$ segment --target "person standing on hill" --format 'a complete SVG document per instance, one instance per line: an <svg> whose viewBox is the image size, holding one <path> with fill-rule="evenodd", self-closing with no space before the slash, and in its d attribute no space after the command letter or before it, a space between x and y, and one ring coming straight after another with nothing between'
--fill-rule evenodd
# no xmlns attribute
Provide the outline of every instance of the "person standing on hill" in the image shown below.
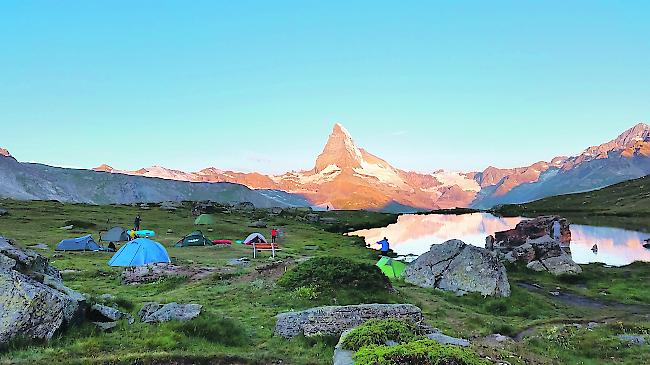
<svg viewBox="0 0 650 365"><path fill-rule="evenodd" d="M140 230L141 218L139 214L137 214L134 220L134 229L135 231L139 231Z"/></svg>
<svg viewBox="0 0 650 365"><path fill-rule="evenodd" d="M380 241L376 243L380 245L381 245L381 255L383 256L387 256L390 249L390 244L387 238L385 237Z"/></svg>
<svg viewBox="0 0 650 365"><path fill-rule="evenodd" d="M276 228L272 228L271 233L272 243L276 243L276 239L277 239L278 232Z"/></svg>

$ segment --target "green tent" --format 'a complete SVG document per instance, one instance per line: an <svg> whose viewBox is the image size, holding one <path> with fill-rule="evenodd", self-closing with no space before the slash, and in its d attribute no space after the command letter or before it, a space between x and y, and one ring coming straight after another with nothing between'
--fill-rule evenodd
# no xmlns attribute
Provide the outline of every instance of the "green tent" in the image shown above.
<svg viewBox="0 0 650 365"><path fill-rule="evenodd" d="M376 264L387 277L392 278L396 278L400 277L404 270L406 269L407 265L400 261L393 259L389 257L383 256Z"/></svg>
<svg viewBox="0 0 650 365"><path fill-rule="evenodd" d="M184 237L176 243L176 247L199 246L208 246L213 244L209 239L205 237L201 231L194 231Z"/></svg>
<svg viewBox="0 0 650 365"><path fill-rule="evenodd" d="M195 225L213 225L215 224L215 220L213 216L209 214L202 214L196 218L194 222Z"/></svg>

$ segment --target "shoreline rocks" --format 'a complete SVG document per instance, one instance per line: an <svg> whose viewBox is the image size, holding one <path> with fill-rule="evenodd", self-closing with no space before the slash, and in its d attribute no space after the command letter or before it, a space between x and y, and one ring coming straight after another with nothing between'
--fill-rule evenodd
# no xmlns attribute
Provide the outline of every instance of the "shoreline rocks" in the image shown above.
<svg viewBox="0 0 650 365"><path fill-rule="evenodd" d="M434 288L453 292L459 295L463 295L470 292L476 292L485 296L510 297L510 288L505 267L501 263L495 254L485 249L469 245L459 240L451 240L439 245L432 245L431 250L420 256L407 267L402 276L406 282L425 288Z"/></svg>
<svg viewBox="0 0 650 365"><path fill-rule="evenodd" d="M582 273L581 267L573 261L570 255L565 252L561 247L559 241L555 240L548 236L544 236L536 239L530 239L522 245L514 248L505 255L505 259L512 263L519 262L526 264L528 268L539 272L546 271L556 276L561 275L574 275Z"/></svg>
<svg viewBox="0 0 650 365"><path fill-rule="evenodd" d="M536 218L522 221L513 229L495 233L495 247L513 248L524 244L529 240L547 236L552 237L551 229L554 221L559 221L561 229L560 243L567 244L571 242L571 236L570 225L567 219L557 216L543 216Z"/></svg>

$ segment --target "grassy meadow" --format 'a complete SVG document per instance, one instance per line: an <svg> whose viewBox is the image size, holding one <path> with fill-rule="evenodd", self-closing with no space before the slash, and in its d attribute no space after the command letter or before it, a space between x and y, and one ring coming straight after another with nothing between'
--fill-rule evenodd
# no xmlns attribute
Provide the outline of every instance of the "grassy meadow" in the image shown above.
<svg viewBox="0 0 650 365"><path fill-rule="evenodd" d="M575 278L557 278L518 267L507 267L513 295L509 298L486 298L476 295L459 297L440 291L415 287L398 280L392 282L393 290L371 290L323 289L315 287L293 289L277 284L279 278L298 263L315 256L344 257L363 264L375 264L378 254L366 248L362 239L341 234L346 231L385 225L394 221L397 216L360 211L336 211L319 213L325 217L338 219L338 223L327 225L309 222L293 214L270 215L268 210L216 214L215 226L199 228L211 239L242 239L255 230L268 236L268 229L247 228L250 222L263 218L271 226L285 227L287 234L281 242L282 249L274 261L267 252L253 259L251 249L235 244L230 247L172 247L182 236L196 229L188 205L171 213L154 207L147 210L131 206L105 206L0 200L0 206L11 214L0 218L0 235L13 239L22 247L43 242L51 249L37 251L50 258L54 266L64 271L65 285L88 295L94 300L107 293L116 297L109 303L135 315L144 303L152 301L203 304L202 315L190 322L155 325L122 323L111 333L101 332L89 323L69 328L47 343L16 341L0 352L0 364L37 364L77 363L82 364L331 364L336 338L299 338L289 341L272 336L276 314L318 306L369 303L412 303L421 307L430 323L450 335L471 339L473 349L483 358L506 361L511 364L637 364L650 362L650 347L639 348L620 343L616 334L649 334L650 328L649 313L650 266L646 264L634 264L627 267L606 269L599 265L583 266L585 273ZM115 225L130 227L137 213L142 215L142 228L157 231L155 239L166 247L173 261L180 265L217 268L218 272L199 280L176 278L138 285L124 285L121 281L122 269L108 267L107 262L112 254L97 252L54 252L54 248L60 240L91 233L97 241L99 231ZM586 303L560 300L548 293L558 289L579 298L591 299ZM250 267L228 267L228 260L242 257L251 258ZM494 343L484 337L499 332L516 340ZM59 229L72 221L79 227L69 231ZM586 330L588 322L599 322L599 326ZM522 284L536 284L537 291L528 289Z"/></svg>

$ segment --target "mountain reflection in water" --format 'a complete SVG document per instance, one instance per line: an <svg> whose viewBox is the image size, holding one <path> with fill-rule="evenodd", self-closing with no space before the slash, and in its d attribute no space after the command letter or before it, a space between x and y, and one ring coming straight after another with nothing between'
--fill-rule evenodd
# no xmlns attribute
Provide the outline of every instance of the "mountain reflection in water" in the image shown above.
<svg viewBox="0 0 650 365"><path fill-rule="evenodd" d="M364 237L366 242L374 248L378 247L375 243L386 237L391 241L391 247L398 255L420 255L428 251L432 244L439 244L451 239L460 239L466 243L481 247L485 246L485 237L499 231L510 229L525 218L502 218L486 213L477 213L462 215L442 215L438 214L422 215L403 215L399 217L397 223L381 228L357 231L349 234ZM597 262L617 266L626 265L635 261L641 261L650 262L650 250L643 247L643 240L650 236L644 233L616 228L588 226L584 225L571 225L572 236L571 251L573 258L577 263L584 264ZM595 243L598 247L598 253L590 251Z"/></svg>

